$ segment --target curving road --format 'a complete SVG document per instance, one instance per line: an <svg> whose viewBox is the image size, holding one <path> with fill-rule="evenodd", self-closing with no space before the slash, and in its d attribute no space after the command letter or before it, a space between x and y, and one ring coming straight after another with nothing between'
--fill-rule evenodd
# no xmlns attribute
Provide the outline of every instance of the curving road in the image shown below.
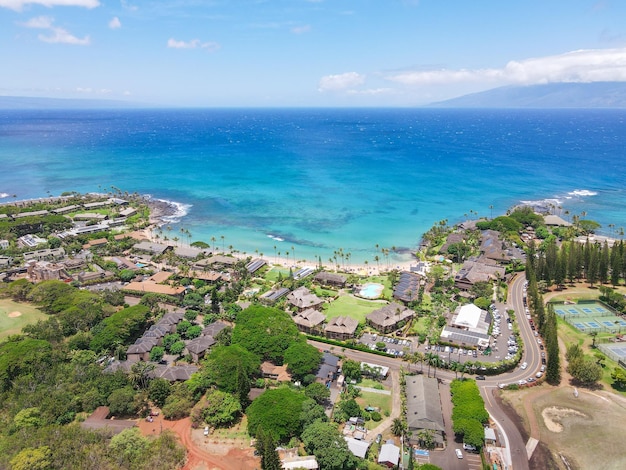
<svg viewBox="0 0 626 470"><path fill-rule="evenodd" d="M524 371L518 367L512 371L493 377L487 376L485 381L478 381L479 388L484 399L487 410L500 429L511 465L508 469L523 470L529 470L528 455L526 449L526 444L514 422L510 420L493 396L493 392L497 390L500 383L512 383L534 376L541 366L541 353L539 345L527 319L523 302L525 277L523 272L515 276L509 285L509 297L505 309L514 309L517 324L524 346L522 362L527 362L528 366ZM340 353L348 358L362 362L376 363L388 367L392 370L399 370L402 364L402 360L376 355L368 352L345 349ZM444 369L437 369L437 377L442 379L451 380L455 378L455 373ZM312 341L308 342L321 350L331 348L328 344ZM462 465L461 460L457 464Z"/></svg>

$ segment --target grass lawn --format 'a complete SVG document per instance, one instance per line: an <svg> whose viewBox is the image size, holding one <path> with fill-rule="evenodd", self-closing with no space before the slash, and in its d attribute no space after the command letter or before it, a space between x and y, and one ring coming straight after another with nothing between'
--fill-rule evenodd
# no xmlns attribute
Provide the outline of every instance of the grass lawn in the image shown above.
<svg viewBox="0 0 626 470"><path fill-rule="evenodd" d="M269 281L276 282L278 279L279 273L281 273L283 278L287 278L289 275L289 269L281 268L274 266L273 266L267 270L264 274L264 278Z"/></svg>
<svg viewBox="0 0 626 470"><path fill-rule="evenodd" d="M372 392L362 391L361 396L356 399L356 402L363 408L370 406L379 408L382 419L386 418L385 412L391 413L392 401L392 395L381 394ZM370 420L366 422L366 429L374 429L381 422L377 422Z"/></svg>
<svg viewBox="0 0 626 470"><path fill-rule="evenodd" d="M382 296L386 298L392 298L393 292L392 288L391 283L386 275L379 275L377 276L368 276L365 280L361 282L361 285L369 283L378 283L384 285L384 290L383 288Z"/></svg>
<svg viewBox="0 0 626 470"><path fill-rule="evenodd" d="M347 316L356 319L361 323L365 323L365 316L375 310L381 308L384 304L380 302L370 301L357 298L351 295L342 295L331 303L324 305L324 309L327 319L334 318L340 316Z"/></svg>
<svg viewBox="0 0 626 470"><path fill-rule="evenodd" d="M11 335L20 333L23 327L29 324L37 322L38 320L47 318L47 315L30 304L24 303L17 303L10 299L0 299L0 341ZM9 317L10 313L20 312L21 315L14 317Z"/></svg>
<svg viewBox="0 0 626 470"><path fill-rule="evenodd" d="M247 417L244 415L240 421L229 428L218 428L213 430L211 436L222 439L250 439L250 436L247 431Z"/></svg>
<svg viewBox="0 0 626 470"><path fill-rule="evenodd" d="M425 317L420 317L416 320L414 320L411 326L409 334L414 335L418 335L423 334L427 335L429 333L431 322L432 324L432 319L429 317L423 316Z"/></svg>

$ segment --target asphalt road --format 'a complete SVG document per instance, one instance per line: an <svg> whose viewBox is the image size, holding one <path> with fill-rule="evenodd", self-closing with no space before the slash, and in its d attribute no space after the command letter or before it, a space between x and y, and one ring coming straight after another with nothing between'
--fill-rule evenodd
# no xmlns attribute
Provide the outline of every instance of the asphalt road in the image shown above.
<svg viewBox="0 0 626 470"><path fill-rule="evenodd" d="M536 338L525 315L525 310L523 302L525 277L523 273L519 273L509 285L509 297L505 308L512 308L515 312L515 317L524 346L522 362L527 362L528 366L524 371L519 367L510 372L491 377L487 376L485 381L477 382L485 403L486 409L495 420L505 435L500 436L504 439L506 448L510 450L510 457L513 470L529 470L528 458L526 450L526 444L516 426L498 405L492 394L497 388L500 383L514 383L519 380L534 376L541 366L541 352ZM399 370L403 363L400 359L380 356L367 352L348 349L338 350L336 346L332 349L337 353L355 361L373 363L388 367L392 370ZM449 463L451 469L464 469L471 468L470 458L456 459L454 449L459 446L453 442L453 437L449 436L450 444L443 455L435 460L443 459ZM441 379L450 380L455 379L455 373L443 369L437 369L436 376ZM310 341L309 343L322 350L330 350L331 346L325 343Z"/></svg>

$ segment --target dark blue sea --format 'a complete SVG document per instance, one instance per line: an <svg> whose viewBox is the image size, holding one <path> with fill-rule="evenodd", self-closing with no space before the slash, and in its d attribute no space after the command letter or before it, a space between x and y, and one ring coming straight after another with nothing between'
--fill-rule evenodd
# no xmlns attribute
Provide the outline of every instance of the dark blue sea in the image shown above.
<svg viewBox="0 0 626 470"><path fill-rule="evenodd" d="M549 200L564 218L583 213L602 224L606 234L626 225L626 110L447 110L425 109L170 109L166 110L56 110L0 111L0 193L8 199L57 195L64 191L105 192L113 186L124 191L144 193L179 203L181 212L171 223L173 233L183 228L191 231L192 240L217 241L246 252L281 253L301 259L328 258L341 247L355 261L373 260L377 246L405 251L416 248L425 230L443 218L452 223L482 216L498 215L521 201Z"/></svg>

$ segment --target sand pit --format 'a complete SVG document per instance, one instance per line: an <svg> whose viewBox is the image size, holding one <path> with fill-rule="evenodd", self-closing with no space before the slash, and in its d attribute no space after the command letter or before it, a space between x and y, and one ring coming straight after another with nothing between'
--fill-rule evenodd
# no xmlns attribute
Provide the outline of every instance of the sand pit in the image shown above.
<svg viewBox="0 0 626 470"><path fill-rule="evenodd" d="M13 311L9 313L8 312L8 317L11 318L16 318L21 316L22 314L21 312L17 311Z"/></svg>
<svg viewBox="0 0 626 470"><path fill-rule="evenodd" d="M555 406L551 406L544 409L541 413L545 424L548 429L549 430L555 433L559 433L563 431L562 419L573 416L587 418L586 415L576 410L569 408L564 408Z"/></svg>

